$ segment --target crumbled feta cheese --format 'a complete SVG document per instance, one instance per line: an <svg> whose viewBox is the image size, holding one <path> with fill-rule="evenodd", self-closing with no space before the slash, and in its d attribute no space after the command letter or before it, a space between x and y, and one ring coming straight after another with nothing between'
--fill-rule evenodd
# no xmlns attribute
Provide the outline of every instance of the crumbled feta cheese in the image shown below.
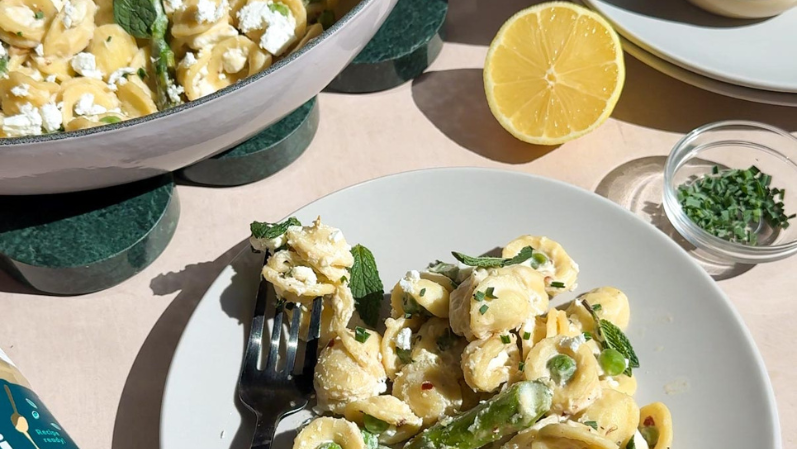
<svg viewBox="0 0 797 449"><path fill-rule="evenodd" d="M39 56L43 56L44 55L43 44L40 43L34 48L34 52Z"/></svg>
<svg viewBox="0 0 797 449"><path fill-rule="evenodd" d="M609 386L613 388L619 388L620 384L619 383L614 377L610 376L609 375L606 379Z"/></svg>
<svg viewBox="0 0 797 449"><path fill-rule="evenodd" d="M20 107L20 113L12 116L8 116L4 118L2 128L6 135L10 137L16 137L32 135L41 135L42 118L38 110L30 103L26 103Z"/></svg>
<svg viewBox="0 0 797 449"><path fill-rule="evenodd" d="M649 449L647 442L639 431L637 430L633 437L634 444L636 448L637 449Z"/></svg>
<svg viewBox="0 0 797 449"><path fill-rule="evenodd" d="M185 6L182 0L166 0L164 3L164 9L167 14L171 14L178 10L182 10Z"/></svg>
<svg viewBox="0 0 797 449"><path fill-rule="evenodd" d="M335 229L329 236L329 240L334 243L337 243L341 241L344 237L342 233L339 229Z"/></svg>
<svg viewBox="0 0 797 449"><path fill-rule="evenodd" d="M51 102L43 105L39 110L42 120L43 128L48 132L55 132L59 130L63 122L63 118L61 110L53 103Z"/></svg>
<svg viewBox="0 0 797 449"><path fill-rule="evenodd" d="M196 64L197 60L193 52L187 52L184 57L182 61L180 63L180 67L187 68L188 68Z"/></svg>
<svg viewBox="0 0 797 449"><path fill-rule="evenodd" d="M241 32L246 33L250 31L266 29L259 42L261 48L276 56L281 55L296 39L295 29L296 21L290 10L286 16L271 7L271 2L255 1L246 5L238 12L239 26Z"/></svg>
<svg viewBox="0 0 797 449"><path fill-rule="evenodd" d="M48 75L45 79L45 81L49 83L53 83L57 81L57 79L56 75Z"/></svg>
<svg viewBox="0 0 797 449"><path fill-rule="evenodd" d="M282 247L286 242L287 236L283 234L279 236L272 239L259 239L253 236L250 237L250 243L253 249L257 251L264 251L268 250L274 252L278 248Z"/></svg>
<svg viewBox="0 0 797 449"><path fill-rule="evenodd" d="M412 333L411 329L407 328L402 328L396 336L396 347L400 349L407 350L411 350L411 339Z"/></svg>
<svg viewBox="0 0 797 449"><path fill-rule="evenodd" d="M96 115L108 112L106 108L100 105L94 104L94 95L90 93L85 93L80 97L78 101L74 106L74 113L81 116Z"/></svg>
<svg viewBox="0 0 797 449"><path fill-rule="evenodd" d="M295 279L300 281L309 286L317 284L317 277L315 273L312 268L304 266L297 266L292 269L292 277Z"/></svg>
<svg viewBox="0 0 797 449"><path fill-rule="evenodd" d="M570 349L574 353L578 351L579 347L587 341L583 333L573 337L564 337L560 342L560 346Z"/></svg>
<svg viewBox="0 0 797 449"><path fill-rule="evenodd" d="M406 273L405 277L400 280L399 284L402 290L407 293L412 293L414 289L415 284L420 280L420 273L416 270L411 270Z"/></svg>
<svg viewBox="0 0 797 449"><path fill-rule="evenodd" d="M85 77L99 79L103 79L103 73L97 69L95 56L91 53L81 52L74 56L71 61L71 67L79 74Z"/></svg>
<svg viewBox="0 0 797 449"><path fill-rule="evenodd" d="M193 83L193 88L198 92L200 97L208 95L215 92L214 86L209 82L207 78L209 73L207 66L205 66L200 69L198 76L194 76Z"/></svg>
<svg viewBox="0 0 797 449"><path fill-rule="evenodd" d="M487 370L488 372L504 367L509 358L507 351L502 351L488 363Z"/></svg>
<svg viewBox="0 0 797 449"><path fill-rule="evenodd" d="M226 80L227 77L225 73L224 74L223 72L218 74L218 78L221 80Z"/></svg>
<svg viewBox="0 0 797 449"><path fill-rule="evenodd" d="M184 93L184 88L176 84L170 84L167 89L167 93L171 101L176 102L181 102L181 94Z"/></svg>
<svg viewBox="0 0 797 449"><path fill-rule="evenodd" d="M226 0L222 0L220 4L217 5L213 0L199 0L197 4L196 19L197 23L211 23L216 22L222 18L226 12L227 7L228 5Z"/></svg>
<svg viewBox="0 0 797 449"><path fill-rule="evenodd" d="M4 45L1 42L0 45L0 57L5 56L8 54L6 49Z"/></svg>
<svg viewBox="0 0 797 449"><path fill-rule="evenodd" d="M376 385L374 389L374 396L377 396L387 391L387 387L386 380L382 378Z"/></svg>
<svg viewBox="0 0 797 449"><path fill-rule="evenodd" d="M11 88L11 94L18 97L27 97L29 94L30 85L23 83L22 84L15 86Z"/></svg>
<svg viewBox="0 0 797 449"><path fill-rule="evenodd" d="M77 8L68 0L65 1L63 8L65 14L62 19L63 24L65 29L69 29L75 26L82 21L85 16L85 11L82 11Z"/></svg>
<svg viewBox="0 0 797 449"><path fill-rule="evenodd" d="M136 69L129 67L124 67L119 69L118 69L111 73L108 79L108 84L112 90L116 90L116 85L121 86L127 84L127 76L131 75L136 73Z"/></svg>
<svg viewBox="0 0 797 449"><path fill-rule="evenodd" d="M222 62L223 70L228 73L238 73L243 69L247 61L247 56L241 48L230 48L222 54ZM340 231L336 231L334 232L340 233Z"/></svg>

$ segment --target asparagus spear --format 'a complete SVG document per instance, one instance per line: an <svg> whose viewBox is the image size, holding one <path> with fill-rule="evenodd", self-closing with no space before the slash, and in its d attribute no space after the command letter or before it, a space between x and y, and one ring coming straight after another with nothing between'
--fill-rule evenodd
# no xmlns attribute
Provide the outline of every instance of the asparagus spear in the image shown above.
<svg viewBox="0 0 797 449"><path fill-rule="evenodd" d="M161 0L113 0L114 21L119 25L130 35L142 39L149 39L151 44L151 53L156 74L156 104L160 110L175 106L181 103L178 95L170 96L169 91L174 85L174 74L176 65L174 55L166 40L168 25L168 19L164 11Z"/></svg>
<svg viewBox="0 0 797 449"><path fill-rule="evenodd" d="M414 438L403 449L476 449L530 426L551 408L552 390L539 381L524 381L513 385L503 392L448 422L440 422Z"/></svg>

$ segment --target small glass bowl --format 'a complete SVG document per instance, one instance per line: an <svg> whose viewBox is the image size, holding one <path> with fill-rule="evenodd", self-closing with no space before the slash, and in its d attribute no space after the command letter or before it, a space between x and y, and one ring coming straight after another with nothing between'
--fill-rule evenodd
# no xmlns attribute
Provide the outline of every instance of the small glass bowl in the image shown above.
<svg viewBox="0 0 797 449"><path fill-rule="evenodd" d="M751 121L723 121L705 125L692 131L677 143L667 159L664 175L663 203L666 214L677 231L690 243L721 260L749 264L775 261L797 254L797 218L790 220L790 226L785 229L774 230L762 222L755 231L758 235L758 244L754 246L731 242L709 234L689 219L683 211L677 197L678 186L692 182L710 172L715 165L722 169L746 169L753 165L773 177L770 186L785 189L784 208L787 216L797 212L797 139L784 130L765 124Z"/></svg>

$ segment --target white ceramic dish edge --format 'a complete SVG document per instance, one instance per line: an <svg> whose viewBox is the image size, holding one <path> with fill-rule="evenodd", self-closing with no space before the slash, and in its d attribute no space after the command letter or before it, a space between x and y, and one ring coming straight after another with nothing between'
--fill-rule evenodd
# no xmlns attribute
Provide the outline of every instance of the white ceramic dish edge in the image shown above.
<svg viewBox="0 0 797 449"><path fill-rule="evenodd" d="M68 133L0 140L0 195L25 195L58 193L100 188L127 183L176 170L211 156L247 139L297 108L321 91L367 44L395 5L396 0L363 0L357 6L320 37L267 70L201 99L155 114L111 125Z"/></svg>

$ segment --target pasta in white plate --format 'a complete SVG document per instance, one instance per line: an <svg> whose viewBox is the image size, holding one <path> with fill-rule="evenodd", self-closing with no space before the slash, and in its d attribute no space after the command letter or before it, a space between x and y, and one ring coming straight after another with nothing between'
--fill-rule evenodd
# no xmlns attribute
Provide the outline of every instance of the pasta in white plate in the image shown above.
<svg viewBox="0 0 797 449"><path fill-rule="evenodd" d="M151 7L148 2L119 2L115 9L114 0L0 0L0 98L4 98L0 120L0 137L21 137L96 127L148 115L184 102L199 99L267 69L275 61L301 48L348 11L335 0L154 0ZM145 31L131 28L126 18L133 14L127 8L155 8L140 16L166 20L163 39L155 33L156 25ZM152 33L151 39L139 37L138 32ZM333 266L326 274L342 273ZM71 80L80 80L76 89Z"/></svg>
<svg viewBox="0 0 797 449"><path fill-rule="evenodd" d="M320 218L307 227L292 219L281 224L259 224L257 233L253 227L253 248L270 252L262 274L274 284L280 298L306 310L313 298L322 296L325 314L321 326L330 329L315 370L316 412L325 415L310 422L296 438L294 449L340 449L404 444L404 449L477 449L497 442L502 449L671 449L673 437L672 417L663 402L640 406L636 401L638 358L623 331L630 324L630 300L619 288L597 287L556 308L549 304L551 297L576 288L578 266L558 243L548 238L526 235L512 241L500 257L475 257L452 253L464 266L436 261L424 270L409 270L390 292L390 317L384 320L384 339L378 332L383 293L374 255L360 245L351 248L338 230L321 223ZM314 282L306 284L311 271ZM297 269L306 273L290 274Z"/></svg>

